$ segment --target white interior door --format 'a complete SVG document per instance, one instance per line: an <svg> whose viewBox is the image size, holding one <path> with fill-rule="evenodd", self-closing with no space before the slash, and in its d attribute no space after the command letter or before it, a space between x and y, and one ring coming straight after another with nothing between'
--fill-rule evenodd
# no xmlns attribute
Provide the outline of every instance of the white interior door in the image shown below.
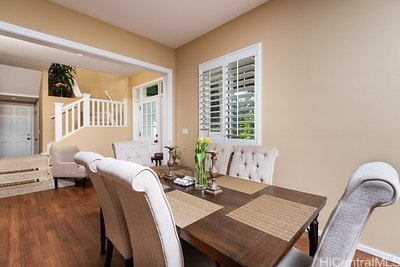
<svg viewBox="0 0 400 267"><path fill-rule="evenodd" d="M32 128L33 120L33 105L10 104L0 103L0 157L33 155L33 132Z"/></svg>
<svg viewBox="0 0 400 267"><path fill-rule="evenodd" d="M139 117L140 115L139 124L139 136L138 140L144 141L149 144L151 156L152 155L157 152L162 152L161 145L162 144L161 135L162 124L161 119L161 106L160 96L153 96L155 97L146 98L139 102Z"/></svg>

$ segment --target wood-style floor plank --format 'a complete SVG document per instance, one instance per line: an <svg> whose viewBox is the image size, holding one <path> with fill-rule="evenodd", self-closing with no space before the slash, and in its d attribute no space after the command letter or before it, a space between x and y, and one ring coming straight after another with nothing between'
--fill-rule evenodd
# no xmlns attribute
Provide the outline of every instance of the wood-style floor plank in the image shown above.
<svg viewBox="0 0 400 267"><path fill-rule="evenodd" d="M55 190L49 190L0 199L0 266L11 266L15 267L22 266L59 266L74 267L79 266L104 266L104 255L100 255L99 224L99 204L93 187L88 187L85 191L80 187L68 187ZM307 236L303 235L295 246L304 252L308 252L308 241ZM112 266L123 266L124 262L122 257L115 248L112 262ZM372 256L358 251L356 255L359 259L371 259Z"/></svg>

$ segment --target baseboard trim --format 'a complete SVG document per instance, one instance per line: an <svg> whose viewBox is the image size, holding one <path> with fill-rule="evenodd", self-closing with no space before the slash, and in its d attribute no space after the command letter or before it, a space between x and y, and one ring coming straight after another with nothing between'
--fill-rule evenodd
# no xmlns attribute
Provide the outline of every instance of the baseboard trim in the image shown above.
<svg viewBox="0 0 400 267"><path fill-rule="evenodd" d="M378 250L362 244L358 244L357 249L359 250L367 253L385 260L387 260L394 263L398 265L400 265L400 257L387 253L383 251Z"/></svg>
<svg viewBox="0 0 400 267"><path fill-rule="evenodd" d="M395 266L400 266L400 256L396 256L379 250L359 243L357 247L357 249L364 252L372 255L382 259L390 261L396 264ZM319 230L318 232L318 236L321 236L322 234L322 230Z"/></svg>

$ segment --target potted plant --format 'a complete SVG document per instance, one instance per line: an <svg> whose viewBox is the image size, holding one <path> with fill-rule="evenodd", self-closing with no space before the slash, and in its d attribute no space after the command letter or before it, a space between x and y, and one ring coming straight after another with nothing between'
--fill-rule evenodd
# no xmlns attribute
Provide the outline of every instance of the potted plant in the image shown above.
<svg viewBox="0 0 400 267"><path fill-rule="evenodd" d="M57 63L52 63L49 69L48 82L49 80L49 93L54 96L68 97L72 97L72 88L75 84L76 67L71 66Z"/></svg>
<svg viewBox="0 0 400 267"><path fill-rule="evenodd" d="M182 150L178 148L174 150L173 158L175 163L176 164L178 165L182 163L183 159L183 151L184 153L185 149Z"/></svg>

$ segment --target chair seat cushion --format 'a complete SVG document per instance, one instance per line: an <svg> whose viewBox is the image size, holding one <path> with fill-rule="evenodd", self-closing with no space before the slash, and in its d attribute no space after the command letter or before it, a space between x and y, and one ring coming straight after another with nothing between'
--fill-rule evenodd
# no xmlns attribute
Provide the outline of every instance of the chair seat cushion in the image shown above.
<svg viewBox="0 0 400 267"><path fill-rule="evenodd" d="M313 258L307 255L295 248L291 248L289 251L277 266L280 267L310 267L312 263L313 259Z"/></svg>

